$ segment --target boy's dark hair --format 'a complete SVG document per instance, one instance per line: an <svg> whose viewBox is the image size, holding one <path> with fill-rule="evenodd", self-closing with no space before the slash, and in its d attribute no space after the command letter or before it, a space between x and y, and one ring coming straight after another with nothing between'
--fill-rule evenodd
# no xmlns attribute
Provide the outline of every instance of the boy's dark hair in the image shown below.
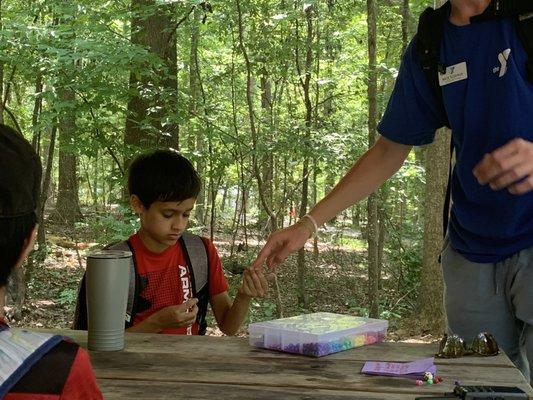
<svg viewBox="0 0 533 400"><path fill-rule="evenodd" d="M136 195L147 209L156 201L163 201L161 202L174 201L179 202L191 198L197 197L201 187L200 179L192 164L186 158L174 151L168 150L158 150L138 157L132 162L129 170L128 187L130 195Z"/></svg>
<svg viewBox="0 0 533 400"><path fill-rule="evenodd" d="M7 285L7 280L21 253L24 245L24 241L29 238L37 220L36 211L39 201L42 169L40 160L33 148L24 137L7 126L0 124L0 287Z"/></svg>

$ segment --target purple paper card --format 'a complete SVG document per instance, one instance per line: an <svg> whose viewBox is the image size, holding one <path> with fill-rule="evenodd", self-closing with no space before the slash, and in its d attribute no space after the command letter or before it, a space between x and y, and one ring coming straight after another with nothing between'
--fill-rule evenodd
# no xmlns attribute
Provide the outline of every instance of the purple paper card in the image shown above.
<svg viewBox="0 0 533 400"><path fill-rule="evenodd" d="M434 357L431 358L423 359L405 363L381 362L376 362L372 361L366 362L362 369L362 373L370 375L377 375L392 376L405 377L413 379L422 379L425 372L430 372L434 375L436 375L436 367L434 364Z"/></svg>

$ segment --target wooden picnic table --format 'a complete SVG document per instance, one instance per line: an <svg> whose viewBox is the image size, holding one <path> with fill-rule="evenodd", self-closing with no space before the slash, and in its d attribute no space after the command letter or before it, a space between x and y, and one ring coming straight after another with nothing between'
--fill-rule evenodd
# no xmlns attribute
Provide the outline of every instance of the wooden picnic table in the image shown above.
<svg viewBox="0 0 533 400"><path fill-rule="evenodd" d="M533 397L533 390L504 353L493 357L479 357L473 356L457 359L435 359L438 375L444 379L443 383L435 385L416 386L413 380L378 376L367 376L360 373L364 362L370 360L404 362L434 356L437 344L384 343L361 347L319 358L309 357L253 348L245 338L146 334L127 333L125 350L117 352L90 352L97 379L105 399L248 399L305 400L324 399L413 399L417 396L442 394L451 391L455 380L471 385L503 385L518 386ZM72 338L82 346L86 348L86 332L64 330L55 332Z"/></svg>

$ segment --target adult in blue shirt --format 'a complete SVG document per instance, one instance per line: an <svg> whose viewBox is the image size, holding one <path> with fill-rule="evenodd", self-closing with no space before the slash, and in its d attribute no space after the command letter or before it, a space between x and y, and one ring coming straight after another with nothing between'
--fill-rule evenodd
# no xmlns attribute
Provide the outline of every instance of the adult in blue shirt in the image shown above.
<svg viewBox="0 0 533 400"><path fill-rule="evenodd" d="M525 69L527 55L518 36L512 19L498 19L470 24L470 17L481 14L489 4L491 0L451 0L451 13L444 26L441 59L448 70L441 78L444 109L436 99L418 62L415 37L405 53L392 96L378 130L381 135L376 144L363 155L328 195L297 223L272 235L254 263L257 269L265 262L271 267L279 264L292 252L302 247L318 226L329 220L341 211L371 194L400 168L413 146L431 143L437 130L445 124L447 116L451 125L457 160L452 177L452 206L447 239L442 256L442 263L445 286L445 304L449 330L470 341L479 332L488 331L494 334L500 346L531 381L530 368L533 358L533 84L527 79Z"/></svg>

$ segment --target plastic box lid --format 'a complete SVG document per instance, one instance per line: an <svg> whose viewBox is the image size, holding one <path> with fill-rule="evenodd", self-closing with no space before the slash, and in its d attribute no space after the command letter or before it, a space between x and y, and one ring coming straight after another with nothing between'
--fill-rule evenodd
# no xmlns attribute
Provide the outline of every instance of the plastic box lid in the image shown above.
<svg viewBox="0 0 533 400"><path fill-rule="evenodd" d="M384 320L323 312L307 314L297 316L250 324L249 329L250 334L256 334L260 332L267 334L296 334L302 340L313 342L330 340L334 337L357 334L371 331L375 332L387 329L388 325L388 321Z"/></svg>

